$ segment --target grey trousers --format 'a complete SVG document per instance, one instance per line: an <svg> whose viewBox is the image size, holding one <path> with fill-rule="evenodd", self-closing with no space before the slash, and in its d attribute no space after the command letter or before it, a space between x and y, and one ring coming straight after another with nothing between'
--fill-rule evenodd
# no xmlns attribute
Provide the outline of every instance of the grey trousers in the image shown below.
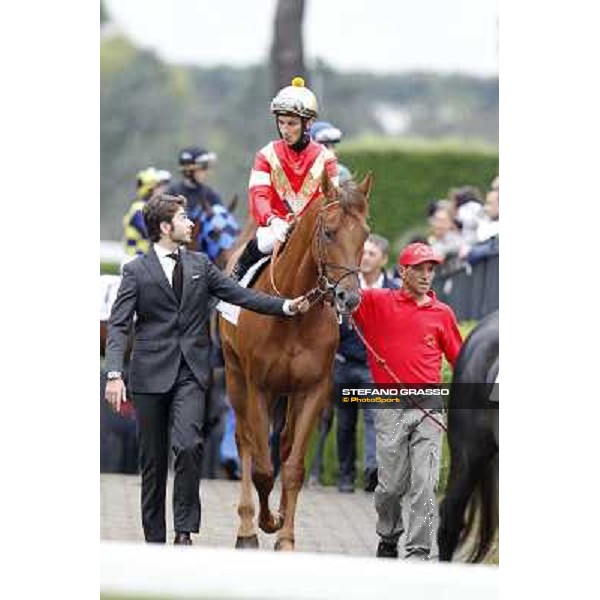
<svg viewBox="0 0 600 600"><path fill-rule="evenodd" d="M378 515L377 532L383 541L396 544L405 529L402 517L403 502L408 514L405 541L406 558L428 559L437 528L437 503L435 494L439 478L442 433L439 427L418 409L401 409L385 408L375 410L376 445L378 469L378 483L375 493L375 507ZM436 420L443 420L441 413L435 413Z"/></svg>

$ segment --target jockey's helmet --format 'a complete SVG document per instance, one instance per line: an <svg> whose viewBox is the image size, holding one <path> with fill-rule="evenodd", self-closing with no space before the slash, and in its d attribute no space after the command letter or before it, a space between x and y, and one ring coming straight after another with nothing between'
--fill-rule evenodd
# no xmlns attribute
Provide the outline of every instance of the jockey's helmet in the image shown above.
<svg viewBox="0 0 600 600"><path fill-rule="evenodd" d="M341 130L333 126L330 122L322 121L317 121L310 127L310 135L313 140L321 144L335 144L339 143L343 135Z"/></svg>
<svg viewBox="0 0 600 600"><path fill-rule="evenodd" d="M283 114L291 114L296 115L304 119L316 118L318 114L318 105L316 97L312 91L305 86L304 78L296 77L292 81L292 85L282 88L273 99L270 106L270 112L276 115Z"/></svg>
<svg viewBox="0 0 600 600"><path fill-rule="evenodd" d="M217 156L214 152L210 152L200 147L193 146L185 148L180 151L178 160L180 168L184 169L200 167L201 168L206 168L216 162Z"/></svg>
<svg viewBox="0 0 600 600"><path fill-rule="evenodd" d="M144 198L162 181L161 176L161 172L153 167L149 167L138 172L136 177L137 181L137 196L140 198Z"/></svg>

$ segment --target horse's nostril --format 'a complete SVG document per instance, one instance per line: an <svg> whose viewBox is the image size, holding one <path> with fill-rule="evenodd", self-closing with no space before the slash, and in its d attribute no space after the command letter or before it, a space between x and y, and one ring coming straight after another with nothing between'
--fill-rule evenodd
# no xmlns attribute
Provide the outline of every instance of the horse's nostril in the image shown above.
<svg viewBox="0 0 600 600"><path fill-rule="evenodd" d="M358 295L359 294L350 294L346 300L346 304L349 309L349 310L353 310L358 306L360 299Z"/></svg>

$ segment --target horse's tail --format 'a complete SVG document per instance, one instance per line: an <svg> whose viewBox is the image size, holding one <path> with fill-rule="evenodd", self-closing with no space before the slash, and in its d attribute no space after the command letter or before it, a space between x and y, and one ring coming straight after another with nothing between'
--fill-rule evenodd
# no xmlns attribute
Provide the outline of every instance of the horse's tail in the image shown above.
<svg viewBox="0 0 600 600"><path fill-rule="evenodd" d="M475 539L469 550L466 560L473 563L481 562L492 548L499 525L498 488L498 453L490 459L484 468L483 473L475 487L468 510L467 521L462 533L460 543L466 542L475 530Z"/></svg>

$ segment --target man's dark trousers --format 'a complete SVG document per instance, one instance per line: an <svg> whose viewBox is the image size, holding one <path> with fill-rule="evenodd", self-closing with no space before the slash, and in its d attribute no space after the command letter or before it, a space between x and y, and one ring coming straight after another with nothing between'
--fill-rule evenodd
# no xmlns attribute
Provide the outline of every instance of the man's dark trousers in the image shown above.
<svg viewBox="0 0 600 600"><path fill-rule="evenodd" d="M340 407L337 412L337 445L339 464L339 482L354 484L356 475L355 469L356 453L356 432L359 406L355 404ZM349 360L343 363L336 358L334 373L334 383L339 384L350 385L354 387L358 387L363 384L369 385L373 383L369 367L364 363ZM359 407L364 412L365 422L364 434L365 470L376 470L377 466L376 462L374 420L373 409Z"/></svg>
<svg viewBox="0 0 600 600"><path fill-rule="evenodd" d="M202 455L204 442L203 429L205 418L205 393L182 356L177 378L171 390L163 394L146 394L134 393L133 398L138 418L141 469L142 473L142 521L146 542L166 543L165 502L168 469L169 441L175 457L174 464L173 510L175 531L197 533L200 527L201 511L199 492Z"/></svg>

